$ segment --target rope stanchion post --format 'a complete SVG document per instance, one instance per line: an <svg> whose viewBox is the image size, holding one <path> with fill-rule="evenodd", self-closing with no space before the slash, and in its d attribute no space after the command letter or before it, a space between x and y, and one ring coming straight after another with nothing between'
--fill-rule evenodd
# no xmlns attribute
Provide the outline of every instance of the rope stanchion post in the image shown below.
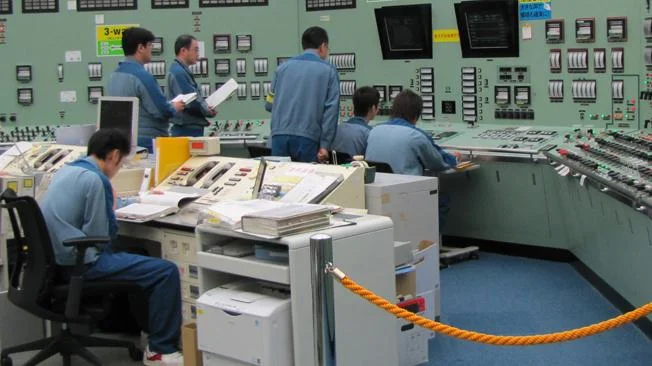
<svg viewBox="0 0 652 366"><path fill-rule="evenodd" d="M331 348L326 346L331 344L331 336L328 325L330 323L328 315L333 313L328 308L327 294L329 293L332 299L332 279L326 276L324 270L325 266L332 261L332 237L325 234L315 234L310 239L311 275L312 301L313 311L313 328L315 359L315 366L325 366L329 365L331 357ZM331 283L330 290L328 292L327 283Z"/></svg>

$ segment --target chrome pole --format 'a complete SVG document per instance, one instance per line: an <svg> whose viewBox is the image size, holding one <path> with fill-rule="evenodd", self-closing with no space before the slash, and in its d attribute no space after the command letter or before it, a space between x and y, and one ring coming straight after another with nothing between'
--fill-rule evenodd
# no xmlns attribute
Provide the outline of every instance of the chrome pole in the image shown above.
<svg viewBox="0 0 652 366"><path fill-rule="evenodd" d="M310 239L312 304L313 308L313 328L315 359L315 366L327 366L325 358L326 353L325 346L326 339L330 342L330 334L325 326L327 320L323 315L328 313L325 308L326 304L325 293L325 274L324 269L327 263L332 261L332 237L325 234L315 234Z"/></svg>

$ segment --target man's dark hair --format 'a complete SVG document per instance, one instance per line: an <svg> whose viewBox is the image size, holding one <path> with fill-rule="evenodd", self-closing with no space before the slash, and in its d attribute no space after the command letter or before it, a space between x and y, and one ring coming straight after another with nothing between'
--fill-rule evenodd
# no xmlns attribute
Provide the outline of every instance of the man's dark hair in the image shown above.
<svg viewBox="0 0 652 366"><path fill-rule="evenodd" d="M185 34L180 36L176 39L174 48L175 52L175 55L179 55L179 54L183 48L189 48L194 40L196 40L195 36Z"/></svg>
<svg viewBox="0 0 652 366"><path fill-rule="evenodd" d="M305 30L302 36L302 46L304 50L309 49L316 49L320 47L324 43L328 44L329 41L327 32L322 28L317 26L313 26Z"/></svg>
<svg viewBox="0 0 652 366"><path fill-rule="evenodd" d="M135 54L137 50L139 45L147 46L147 44L154 41L154 36L152 32L146 29L138 27L132 27L124 30L122 34L122 48L126 56L130 56Z"/></svg>
<svg viewBox="0 0 652 366"><path fill-rule="evenodd" d="M391 118L401 118L410 122L416 121L421 116L422 110L422 97L410 90L409 88L398 93L394 99L390 113Z"/></svg>
<svg viewBox="0 0 652 366"><path fill-rule="evenodd" d="M368 86L364 86L355 90L353 97L354 114L357 116L362 117L366 116L370 109L374 106L378 106L380 99L380 93L375 88Z"/></svg>
<svg viewBox="0 0 652 366"><path fill-rule="evenodd" d="M87 155L93 155L102 160L106 159L107 155L117 148L120 151L121 157L129 155L131 151L131 145L128 136L120 130L109 128L107 129L101 129L95 132L88 141Z"/></svg>

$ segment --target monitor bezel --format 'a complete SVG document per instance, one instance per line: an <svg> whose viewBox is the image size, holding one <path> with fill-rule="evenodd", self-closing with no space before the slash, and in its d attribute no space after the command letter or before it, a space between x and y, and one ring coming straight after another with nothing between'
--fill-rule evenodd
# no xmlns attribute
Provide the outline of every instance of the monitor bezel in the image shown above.
<svg viewBox="0 0 652 366"><path fill-rule="evenodd" d="M432 13L432 4L413 4L411 5L404 5L386 6L374 9L377 31L381 47L383 60L426 59L433 59L432 24L433 24ZM413 16L417 16L420 21L422 28L422 35L425 47L424 50L391 50L389 39L385 34L384 20L389 16L397 16L395 15Z"/></svg>
<svg viewBox="0 0 652 366"><path fill-rule="evenodd" d="M514 0L472 0L454 4L457 25L460 38L460 45L463 58L494 58L519 57L520 53L519 30L519 21L518 2ZM495 10L498 6L507 20L512 22L511 33L509 39L509 46L505 48L472 49L466 22L466 14L471 10Z"/></svg>
<svg viewBox="0 0 652 366"><path fill-rule="evenodd" d="M131 135L131 146L133 152L138 146L138 132L139 110L139 97L128 97L106 96L102 96L98 98L97 107L96 129L99 131L101 127L101 115L102 105L104 101L111 102L111 101L124 102L132 102L132 108Z"/></svg>

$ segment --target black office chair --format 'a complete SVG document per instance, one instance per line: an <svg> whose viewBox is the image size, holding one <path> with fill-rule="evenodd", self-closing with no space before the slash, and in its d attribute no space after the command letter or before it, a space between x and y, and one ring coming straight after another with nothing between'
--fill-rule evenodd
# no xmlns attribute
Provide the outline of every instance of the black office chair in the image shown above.
<svg viewBox="0 0 652 366"><path fill-rule="evenodd" d="M64 246L73 246L77 248L76 264L70 276L65 275L62 267L57 265L46 224L37 202L31 197L17 197L14 191L8 189L0 195L1 207L8 210L16 245L17 254L15 264L10 274L8 298L14 305L42 319L62 323L62 330L58 335L25 344L3 349L0 354L0 366L12 366L10 354L28 351L41 350L23 365L36 365L56 354L62 354L64 366L70 365L72 355L78 355L94 365L102 365L100 359L84 347L111 347L128 348L131 359L137 361L142 359L142 351L131 342L106 339L83 335L75 334L69 329L69 324L78 324L91 326L109 312L111 293L130 291L143 291L133 283L118 281L84 281L82 275L85 269L84 260L86 249L94 245L108 243L109 237L85 237L64 242ZM88 301L99 297L100 301Z"/></svg>
<svg viewBox="0 0 652 366"><path fill-rule="evenodd" d="M346 164L352 162L353 160L352 156L347 153L343 152L339 152L334 150L329 154L330 156L330 163L333 164L337 165L342 164Z"/></svg>
<svg viewBox="0 0 652 366"><path fill-rule="evenodd" d="M371 167L375 167L376 171L376 172L383 173L390 173L390 174L394 173L391 167L388 163L384 162L377 162L366 160L367 164Z"/></svg>
<svg viewBox="0 0 652 366"><path fill-rule="evenodd" d="M272 152L271 148L265 147L263 146L247 145L247 149L251 158L263 157L267 156L271 156L271 152Z"/></svg>

